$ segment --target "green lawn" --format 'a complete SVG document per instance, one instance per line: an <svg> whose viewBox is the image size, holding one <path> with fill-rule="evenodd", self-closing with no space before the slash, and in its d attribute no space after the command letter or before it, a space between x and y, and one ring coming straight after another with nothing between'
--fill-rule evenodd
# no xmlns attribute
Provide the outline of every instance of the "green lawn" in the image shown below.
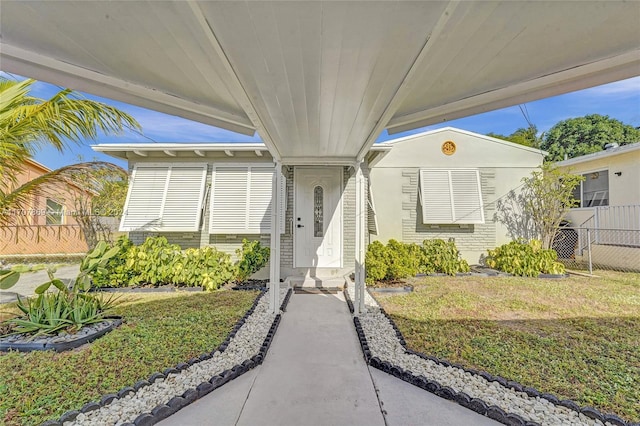
<svg viewBox="0 0 640 426"><path fill-rule="evenodd" d="M395 321L412 349L473 368L483 370L564 398L569 398L582 405L592 405L605 412L613 412L629 420L640 421L640 295L640 274L597 272L599 278L573 276L560 280L549 280L522 278L432 277L410 280L416 290L409 295L377 296L378 300Z"/></svg>
<svg viewBox="0 0 640 426"><path fill-rule="evenodd" d="M258 292L232 291L220 291L212 293L177 293L151 294L129 293L121 299L123 303L113 313L124 317L125 324L89 345L67 352L0 353L0 424L14 425L23 424L27 425L38 424L49 418L56 418L70 409L78 409L87 402L99 399L103 394L115 392L142 379L146 379L153 373L175 365L212 350L224 340L235 324L249 310Z"/></svg>

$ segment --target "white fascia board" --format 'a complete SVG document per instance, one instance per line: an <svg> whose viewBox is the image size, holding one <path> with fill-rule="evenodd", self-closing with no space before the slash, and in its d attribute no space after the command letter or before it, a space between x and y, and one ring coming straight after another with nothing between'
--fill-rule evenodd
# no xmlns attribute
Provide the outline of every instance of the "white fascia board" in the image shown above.
<svg viewBox="0 0 640 426"><path fill-rule="evenodd" d="M29 76L38 80L47 81L77 90L135 105L169 114L175 115L251 136L255 134L256 129L250 119L230 112L197 103L166 93L103 74L5 43L0 43L0 54L3 70Z"/></svg>
<svg viewBox="0 0 640 426"><path fill-rule="evenodd" d="M562 167L574 165L586 162L623 154L640 150L640 141L639 143L635 143L621 146L617 148L613 148L609 150L605 150L598 152L560 161L553 164L558 167Z"/></svg>
<svg viewBox="0 0 640 426"><path fill-rule="evenodd" d="M91 147L96 151L102 152L115 151L131 151L135 150L144 151L163 151L167 150L174 151L191 151L198 150L203 152L212 151L223 151L227 150L234 151L268 151L268 149L264 144L258 143L140 143L122 144L114 143L112 144L98 144Z"/></svg>
<svg viewBox="0 0 640 426"><path fill-rule="evenodd" d="M638 76L638 70L640 66L640 48L612 57L574 67L509 86L476 95L443 105L414 113L393 117L386 126L389 134L393 134L443 122L554 96Z"/></svg>
<svg viewBox="0 0 640 426"><path fill-rule="evenodd" d="M167 153L186 152L190 152L199 157L204 157L207 152L269 152L267 147L259 143L251 143L245 144L231 143L217 144L219 143L197 144L169 143L162 143L152 144L147 143L143 144L101 144L90 146L94 151L101 152L114 157L128 160L130 159L129 152L142 157L146 157L148 152L162 152L169 158L176 157Z"/></svg>

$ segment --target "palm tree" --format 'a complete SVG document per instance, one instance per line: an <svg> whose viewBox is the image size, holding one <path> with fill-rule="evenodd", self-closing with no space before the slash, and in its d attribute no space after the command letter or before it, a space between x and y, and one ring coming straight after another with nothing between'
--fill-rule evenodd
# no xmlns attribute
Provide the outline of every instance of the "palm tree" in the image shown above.
<svg viewBox="0 0 640 426"><path fill-rule="evenodd" d="M41 176L18 187L16 176L25 170L25 161L33 157L36 151L45 146L52 146L61 152L72 143L80 144L87 140L95 140L100 133L109 134L117 134L126 129L141 130L140 125L133 117L111 106L84 98L69 89L63 89L48 100L29 96L29 89L35 81L31 79L18 82L0 76L0 213L13 209L26 209L34 196L46 195L56 182L71 182L78 172L91 172L98 169L118 167L109 163L82 163L64 167ZM0 226L13 222L16 218L6 214L0 214Z"/></svg>

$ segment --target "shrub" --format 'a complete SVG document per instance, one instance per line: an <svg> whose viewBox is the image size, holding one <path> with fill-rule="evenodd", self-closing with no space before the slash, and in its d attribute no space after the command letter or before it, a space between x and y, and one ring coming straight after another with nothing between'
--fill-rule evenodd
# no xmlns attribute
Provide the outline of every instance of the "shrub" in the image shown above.
<svg viewBox="0 0 640 426"><path fill-rule="evenodd" d="M540 273L557 274L565 274L565 268L563 264L557 261L557 253L551 249L542 249L541 241L533 240L529 243L519 240L501 246L493 250L488 250L488 256L486 260L487 265L498 270L520 276L537 277Z"/></svg>
<svg viewBox="0 0 640 426"><path fill-rule="evenodd" d="M464 259L460 259L460 253L453 241L446 242L441 239L435 239L431 240L424 240L422 246L422 262L420 266L420 272L428 274L431 273L444 273L452 276L459 272L469 272L470 268L468 264Z"/></svg>
<svg viewBox="0 0 640 426"><path fill-rule="evenodd" d="M396 280L413 276L417 274L422 262L422 253L418 244L409 244L396 241L398 240L390 239L387 244L387 255L388 267L385 279L390 280Z"/></svg>
<svg viewBox="0 0 640 426"><path fill-rule="evenodd" d="M150 284L156 286L172 284L179 286L187 286L191 287L200 286L209 291L215 290L235 277L236 273L236 268L228 254L217 250L213 247L193 248L182 251L177 244L170 244L165 237L148 237L142 245L134 246L127 237L121 237L114 246L117 252L109 261L106 266L92 275L93 283L96 287L120 287L141 284ZM257 264L257 259L252 259L252 265ZM264 248L259 247L260 253L264 254Z"/></svg>
<svg viewBox="0 0 640 426"><path fill-rule="evenodd" d="M369 245L365 254L366 274L366 281L368 284L372 284L378 281L384 280L387 274L388 265L387 256L387 249L380 241L375 241Z"/></svg>
<svg viewBox="0 0 640 426"><path fill-rule="evenodd" d="M446 242L442 240L425 240L421 246L413 243L404 243L391 239L386 246L376 240L369 245L365 256L366 268L366 282L372 284L378 281L397 280L414 276L418 273L446 273L453 276L458 272L466 272L470 270L468 263L461 259L454 242Z"/></svg>
<svg viewBox="0 0 640 426"><path fill-rule="evenodd" d="M94 287L124 287L129 286L131 281L135 275L133 270L127 267L127 258L129 250L133 247L133 244L127 236L123 235L116 240L114 246L119 248L118 252L108 261L104 268L104 271L97 271L92 278L92 283Z"/></svg>
<svg viewBox="0 0 640 426"><path fill-rule="evenodd" d="M126 267L131 270L134 275L131 281L132 285L143 283L158 285L169 284L173 282L174 268L174 264L176 260L176 256L181 250L179 245L169 244L165 237L148 237L144 243L138 246L131 246L127 254Z"/></svg>
<svg viewBox="0 0 640 426"><path fill-rule="evenodd" d="M236 250L236 254L238 255L238 261L236 265L236 274L235 278L236 282L244 282L252 275L264 267L269 260L270 255L270 251L269 247L263 247L259 241L249 241L243 238L242 248Z"/></svg>
<svg viewBox="0 0 640 426"><path fill-rule="evenodd" d="M235 268L228 254L217 250L216 248L207 246L197 249L192 248L188 249L183 252L177 252L171 262L172 270L171 283L176 285L193 286L197 286L201 285L205 290L212 291L219 288L233 278Z"/></svg>

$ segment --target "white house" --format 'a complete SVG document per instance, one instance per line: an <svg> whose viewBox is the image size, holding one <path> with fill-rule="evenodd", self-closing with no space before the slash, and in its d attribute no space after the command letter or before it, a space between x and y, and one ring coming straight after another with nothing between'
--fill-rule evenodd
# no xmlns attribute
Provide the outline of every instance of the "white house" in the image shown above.
<svg viewBox="0 0 640 426"><path fill-rule="evenodd" d="M90 2L72 0L63 2L37 1L32 2L6 1L2 3L0 55L3 70L246 134L260 134L275 163L273 199L279 200L280 170L289 175L304 165L334 166L332 179L302 170L303 177L337 187L355 185L354 216L343 214L343 219L355 221L355 242L348 242L344 235L342 259L347 259L346 244L353 244L356 268L355 313L364 308L364 266L366 199L364 160L382 131L396 133L639 75L637 5L633 2L479 2L426 2L404 1L355 2L214 2L210 1L116 2ZM276 312L279 260L270 266L270 311ZM280 254L280 221L272 218L271 246ZM206 178L213 177L213 162L208 163L208 151L191 162L207 162ZM348 212L348 189L339 207ZM149 159L171 161L170 153ZM176 150L176 160L189 160ZM281 203L276 202L272 213L277 214ZM301 213L301 221L313 219Z"/></svg>
<svg viewBox="0 0 640 426"><path fill-rule="evenodd" d="M505 229L492 218L496 199L517 188L521 179L542 163L543 151L452 128L446 128L374 145L366 157L365 177L370 176L367 192L367 241L396 239L412 243L434 238L454 238L464 257L473 264L488 249L508 240ZM272 211L271 206L274 172L273 159L263 144L211 144L163 144L97 145L94 149L129 161L131 173L130 185L120 227L138 244L151 235L163 235L184 248L211 245L231 253L246 239L257 239L270 246ZM342 284L342 277L355 271L355 167L326 165L282 166L279 189L282 213L278 218L281 231L279 257L281 279L324 278Z"/></svg>
<svg viewBox="0 0 640 426"><path fill-rule="evenodd" d="M569 159L555 164L564 171L581 175L585 178L576 189L574 196L580 204L568 212L566 219L579 235L575 255L577 259L587 256L587 248L591 248L591 257L593 262L607 267L640 270L640 142L620 146L611 144L603 151Z"/></svg>

